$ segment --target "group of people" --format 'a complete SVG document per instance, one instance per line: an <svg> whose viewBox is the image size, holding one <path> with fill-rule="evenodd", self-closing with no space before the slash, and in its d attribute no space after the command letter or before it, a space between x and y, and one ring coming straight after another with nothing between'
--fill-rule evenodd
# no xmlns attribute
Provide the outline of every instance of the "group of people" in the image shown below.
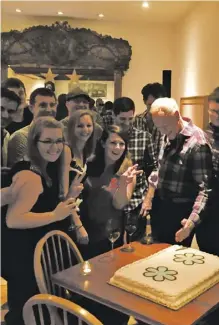
<svg viewBox="0 0 219 325"><path fill-rule="evenodd" d="M38 291L33 269L33 257L36 244L47 232L54 229L63 231L72 235L85 260L110 250L109 233L109 222L111 231L118 229L121 235L115 245L122 245L127 224L134 224L137 228L132 240L142 240L145 232L146 216L150 211L153 237L157 242L180 243L189 247L195 232L200 249L219 256L219 241L218 237L219 223L218 213L219 165L219 88L215 89L209 97L209 114L210 122L206 133L192 123L190 119L181 116L176 100L167 97L163 85L156 83L147 85L142 89L143 99L147 110L142 114L135 116L135 104L131 98L123 97L116 99L109 109L103 110L100 115L98 110L91 109L92 98L78 87L67 95L65 104L69 115L60 121L56 120L57 100L54 92L47 88L38 88L31 93L28 107L25 98L25 87L18 79L8 78L1 87L1 122L2 164L6 169L7 182L2 186L1 192L3 245L2 274L8 281L8 298L9 312L6 316L6 324L23 324L22 309L25 302ZM117 324L124 323L124 315L116 314ZM77 200L78 196L82 201L78 209ZM6 173L3 167L2 174Z"/></svg>

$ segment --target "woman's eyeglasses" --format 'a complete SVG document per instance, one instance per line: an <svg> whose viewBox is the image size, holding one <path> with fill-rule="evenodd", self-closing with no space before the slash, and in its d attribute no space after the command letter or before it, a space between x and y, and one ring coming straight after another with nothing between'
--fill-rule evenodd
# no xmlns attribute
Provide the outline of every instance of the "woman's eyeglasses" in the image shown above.
<svg viewBox="0 0 219 325"><path fill-rule="evenodd" d="M51 146L55 144L58 145L63 145L64 143L64 139L59 139L55 141L49 140L39 140L37 141L46 145Z"/></svg>

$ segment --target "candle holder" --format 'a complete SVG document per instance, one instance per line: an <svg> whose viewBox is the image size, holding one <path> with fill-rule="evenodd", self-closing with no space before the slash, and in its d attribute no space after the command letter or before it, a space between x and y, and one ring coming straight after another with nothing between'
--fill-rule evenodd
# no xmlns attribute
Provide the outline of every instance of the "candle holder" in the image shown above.
<svg viewBox="0 0 219 325"><path fill-rule="evenodd" d="M81 269L81 273L85 276L90 275L90 274L92 270L91 263L90 265L89 261L84 261L86 262L83 262Z"/></svg>
<svg viewBox="0 0 219 325"><path fill-rule="evenodd" d="M147 245L153 244L154 241L153 240L151 226L150 220L151 218L149 214L146 217L147 223L146 221L146 226L145 235L142 239L141 242L142 244Z"/></svg>

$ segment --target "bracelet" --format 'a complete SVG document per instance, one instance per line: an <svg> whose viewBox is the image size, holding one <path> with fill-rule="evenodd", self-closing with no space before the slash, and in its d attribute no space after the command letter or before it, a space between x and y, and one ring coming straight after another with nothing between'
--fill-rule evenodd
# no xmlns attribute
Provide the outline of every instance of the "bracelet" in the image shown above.
<svg viewBox="0 0 219 325"><path fill-rule="evenodd" d="M76 231L83 227L82 223L81 225L75 227L75 231Z"/></svg>
<svg viewBox="0 0 219 325"><path fill-rule="evenodd" d="M191 230L195 228L195 223L190 219L188 219L187 223L188 221L188 225Z"/></svg>

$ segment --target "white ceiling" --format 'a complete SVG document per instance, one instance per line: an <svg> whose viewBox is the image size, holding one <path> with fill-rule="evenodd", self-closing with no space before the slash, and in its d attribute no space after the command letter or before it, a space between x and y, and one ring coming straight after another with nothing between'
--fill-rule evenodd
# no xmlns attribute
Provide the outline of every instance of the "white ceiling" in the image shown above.
<svg viewBox="0 0 219 325"><path fill-rule="evenodd" d="M2 15L6 14L10 14L34 16L45 16L58 17L57 12L62 10L64 19L69 17L77 19L100 19L97 14L102 13L106 16L102 20L113 22L132 22L169 23L176 22L184 16L185 16L188 11L192 9L197 2L189 1L149 1L149 8L142 8L142 1L63 1L19 1L6 0L1 2ZM17 8L21 9L22 13L15 13Z"/></svg>

